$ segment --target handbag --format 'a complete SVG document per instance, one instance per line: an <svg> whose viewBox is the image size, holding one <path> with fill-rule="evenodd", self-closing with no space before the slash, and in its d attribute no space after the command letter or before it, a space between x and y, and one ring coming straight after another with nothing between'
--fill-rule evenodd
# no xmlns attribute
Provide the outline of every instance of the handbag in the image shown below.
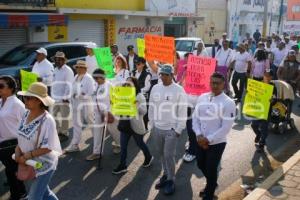
<svg viewBox="0 0 300 200"><path fill-rule="evenodd" d="M16 174L18 180L25 181L29 180L33 180L36 176L36 174L35 169L31 166L24 164L18 164L18 170ZM37 150L38 146L38 143L41 131L41 128L42 124L44 121L45 113L44 116L43 115L42 120L38 128L38 134L35 146Z"/></svg>

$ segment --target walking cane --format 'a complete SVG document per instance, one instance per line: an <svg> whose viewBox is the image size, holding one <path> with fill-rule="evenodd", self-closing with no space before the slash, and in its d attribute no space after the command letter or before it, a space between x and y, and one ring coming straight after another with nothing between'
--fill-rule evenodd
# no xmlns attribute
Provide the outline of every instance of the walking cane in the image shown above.
<svg viewBox="0 0 300 200"><path fill-rule="evenodd" d="M104 140L106 136L107 123L105 123L102 133L101 143L100 150L100 154L98 162L98 166L97 169L100 170L102 169L101 165L101 161L103 152Z"/></svg>

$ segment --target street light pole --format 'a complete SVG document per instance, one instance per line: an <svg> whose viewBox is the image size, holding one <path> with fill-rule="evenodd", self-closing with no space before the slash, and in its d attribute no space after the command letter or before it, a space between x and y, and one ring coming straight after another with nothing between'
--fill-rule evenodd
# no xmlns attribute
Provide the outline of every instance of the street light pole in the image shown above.
<svg viewBox="0 0 300 200"><path fill-rule="evenodd" d="M268 13L268 4L269 0L264 0L264 18L263 25L263 29L262 33L263 37L266 37L267 31L267 27Z"/></svg>

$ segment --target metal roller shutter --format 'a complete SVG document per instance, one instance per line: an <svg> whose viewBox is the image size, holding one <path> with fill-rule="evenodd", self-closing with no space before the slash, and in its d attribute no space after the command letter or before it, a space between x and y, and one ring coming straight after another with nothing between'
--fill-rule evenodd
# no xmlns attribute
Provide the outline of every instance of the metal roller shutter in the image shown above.
<svg viewBox="0 0 300 200"><path fill-rule="evenodd" d="M99 46L104 46L104 36L105 32L104 25L104 21L102 20L69 20L68 27L69 42L70 41L87 42L91 41L94 42Z"/></svg>
<svg viewBox="0 0 300 200"><path fill-rule="evenodd" d="M25 28L0 28L0 56L17 46L20 45L27 43L27 29Z"/></svg>

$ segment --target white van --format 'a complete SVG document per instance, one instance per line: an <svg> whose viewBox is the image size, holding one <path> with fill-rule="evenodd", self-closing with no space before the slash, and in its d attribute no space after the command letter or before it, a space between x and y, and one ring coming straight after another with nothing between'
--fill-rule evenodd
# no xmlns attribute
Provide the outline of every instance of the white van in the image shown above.
<svg viewBox="0 0 300 200"><path fill-rule="evenodd" d="M182 58L183 58L185 53L192 52L193 52L198 49L197 48L197 47L200 42L204 43L203 42L201 38L191 37L184 37L180 38L176 38L175 41L175 47L177 52L179 53L181 59Z"/></svg>

